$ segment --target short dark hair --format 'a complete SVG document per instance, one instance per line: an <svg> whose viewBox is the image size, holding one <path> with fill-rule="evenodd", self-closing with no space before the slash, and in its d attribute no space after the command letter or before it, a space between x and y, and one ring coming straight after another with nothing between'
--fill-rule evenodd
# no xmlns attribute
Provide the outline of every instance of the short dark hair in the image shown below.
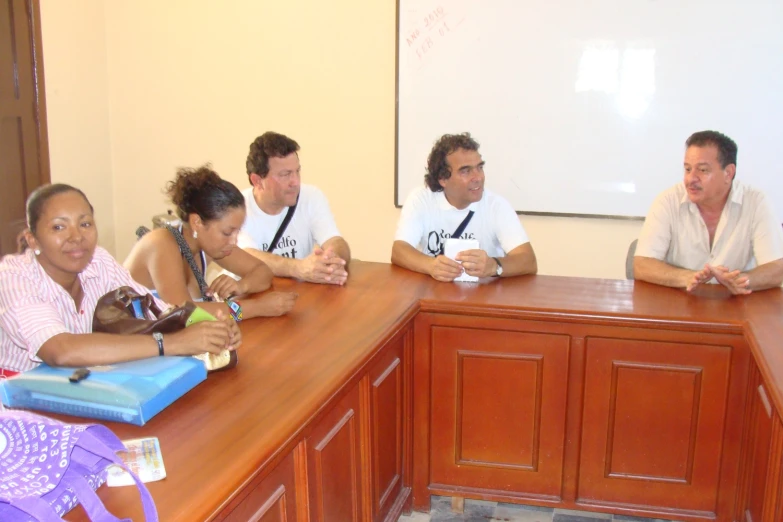
<svg viewBox="0 0 783 522"><path fill-rule="evenodd" d="M179 168L173 181L168 182L166 186L166 192L176 207L178 216L185 221L190 214L195 214L205 221L210 221L221 218L228 209L244 207L245 203L244 198L238 188L230 182L220 178L218 174L212 169L210 164L206 164L196 169L190 168Z"/></svg>
<svg viewBox="0 0 783 522"><path fill-rule="evenodd" d="M442 179L448 179L452 174L446 160L447 156L459 149L474 151L478 151L479 145L471 136L469 132L460 134L447 134L438 139L434 145L429 155L427 162L427 171L424 177L426 183L433 192L438 192L444 190L438 181Z"/></svg>
<svg viewBox="0 0 783 522"><path fill-rule="evenodd" d="M736 143L729 137L717 131L708 130L694 133L686 140L686 148L693 146L697 147L714 146L718 149L718 158L721 164L721 167L725 169L728 165L732 164L736 165L738 148Z"/></svg>
<svg viewBox="0 0 783 522"><path fill-rule="evenodd" d="M51 198L57 195L69 192L75 192L81 195L90 207L90 211L94 213L94 209L90 202L82 190L67 184L58 183L43 185L35 189L28 197L26 201L26 213L27 229L35 236L38 225L46 205ZM29 246L24 237L24 231L17 237L18 251L22 254Z"/></svg>
<svg viewBox="0 0 783 522"><path fill-rule="evenodd" d="M269 172L269 158L274 157L282 158L287 156L300 150L298 143L292 139L284 135L272 131L268 131L258 137L251 143L246 163L247 174L249 179L251 174L256 174L263 178L265 178Z"/></svg>

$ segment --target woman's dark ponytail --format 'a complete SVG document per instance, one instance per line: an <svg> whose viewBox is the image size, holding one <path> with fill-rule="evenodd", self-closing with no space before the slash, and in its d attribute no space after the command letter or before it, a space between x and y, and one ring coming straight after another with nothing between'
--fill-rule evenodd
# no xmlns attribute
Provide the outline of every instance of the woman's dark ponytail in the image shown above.
<svg viewBox="0 0 783 522"><path fill-rule="evenodd" d="M196 169L190 168L182 168L178 169L174 180L167 183L166 192L172 202L176 207L177 215L185 222L190 214L195 214L205 221L210 221L221 218L229 208L244 208L245 203L244 198L238 188L230 182L220 178L218 174L212 169L209 163Z"/></svg>

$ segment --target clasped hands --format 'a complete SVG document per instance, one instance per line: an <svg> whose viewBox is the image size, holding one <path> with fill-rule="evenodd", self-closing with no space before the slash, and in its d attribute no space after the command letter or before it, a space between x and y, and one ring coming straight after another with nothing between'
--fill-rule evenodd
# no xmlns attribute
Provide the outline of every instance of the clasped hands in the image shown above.
<svg viewBox="0 0 783 522"><path fill-rule="evenodd" d="M489 277L494 275L497 270L497 264L495 260L489 256L484 250L478 249L473 249L460 252L456 257L455 261L443 255L439 255L431 260L430 274L434 279L444 282L450 282L461 275L464 272L471 276L480 277Z"/></svg>
<svg viewBox="0 0 783 522"><path fill-rule="evenodd" d="M698 285L707 283L714 277L718 282L724 286L734 295L744 295L752 293L750 286L750 279L748 275L743 273L739 270L731 270L721 265L712 266L706 263L704 268L695 272L686 286L686 290L689 292L693 291Z"/></svg>
<svg viewBox="0 0 783 522"><path fill-rule="evenodd" d="M296 277L307 282L342 285L346 282L348 275L345 267L346 261L338 256L330 246L324 249L317 244L311 254L298 262Z"/></svg>

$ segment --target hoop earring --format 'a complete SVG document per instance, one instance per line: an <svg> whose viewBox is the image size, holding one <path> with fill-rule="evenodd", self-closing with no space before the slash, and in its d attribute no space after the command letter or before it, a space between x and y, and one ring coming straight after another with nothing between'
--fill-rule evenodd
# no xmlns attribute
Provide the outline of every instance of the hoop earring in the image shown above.
<svg viewBox="0 0 783 522"><path fill-rule="evenodd" d="M39 249L35 249L34 252L35 255L38 256L42 253L41 252Z"/></svg>
<svg viewBox="0 0 783 522"><path fill-rule="evenodd" d="M195 239L199 238L198 237L197 231L194 230L192 234L192 237Z"/></svg>

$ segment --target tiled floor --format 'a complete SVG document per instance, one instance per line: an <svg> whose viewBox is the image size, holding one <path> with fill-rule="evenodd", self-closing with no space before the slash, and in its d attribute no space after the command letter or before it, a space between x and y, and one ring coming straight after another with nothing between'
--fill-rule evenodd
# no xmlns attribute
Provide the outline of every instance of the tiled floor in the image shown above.
<svg viewBox="0 0 783 522"><path fill-rule="evenodd" d="M454 513L451 509L451 498L432 496L430 514L414 512L409 516L402 516L398 522L533 522L604 522L611 521L656 522L666 522L653 519L589 512L547 508L541 507L473 500L465 500L463 513Z"/></svg>

